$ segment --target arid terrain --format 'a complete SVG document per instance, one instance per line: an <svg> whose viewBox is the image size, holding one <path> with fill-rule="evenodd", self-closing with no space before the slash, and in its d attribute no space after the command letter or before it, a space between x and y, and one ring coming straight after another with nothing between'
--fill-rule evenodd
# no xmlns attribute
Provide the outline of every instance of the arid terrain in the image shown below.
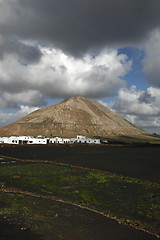
<svg viewBox="0 0 160 240"><path fill-rule="evenodd" d="M42 135L48 137L56 136L67 137L74 137L77 135L84 135L90 137L97 136L106 137L127 136L131 136L141 138L148 138L147 133L121 117L99 103L90 99L82 97L72 97L54 105L38 110L15 122L7 126L0 129L0 136L14 136L12 135L20 136L24 135L31 136L35 136Z"/></svg>

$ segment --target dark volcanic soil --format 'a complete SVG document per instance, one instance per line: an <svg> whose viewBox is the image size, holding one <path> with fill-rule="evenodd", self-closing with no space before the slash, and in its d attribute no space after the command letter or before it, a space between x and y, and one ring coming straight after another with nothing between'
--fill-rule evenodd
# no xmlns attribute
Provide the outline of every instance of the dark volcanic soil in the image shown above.
<svg viewBox="0 0 160 240"><path fill-rule="evenodd" d="M24 225L19 225L12 223L7 222L7 221L2 218L0 218L0 240L41 240L43 239L41 235L33 233L30 229L26 229L22 226Z"/></svg>
<svg viewBox="0 0 160 240"><path fill-rule="evenodd" d="M61 225L61 220L57 219L58 226L40 234L33 232L29 229L25 229L22 225L17 225L11 222L8 222L0 217L0 240L61 240L59 239L66 240L125 240L156 240L156 237L142 231L133 229L133 228L119 224L115 221L93 213L89 212L85 210L76 208L71 206L67 206L68 216L68 220L66 216L61 216L61 213L59 211L59 218L63 217L65 220L65 224ZM65 208L67 207L62 205L61 208Z"/></svg>
<svg viewBox="0 0 160 240"><path fill-rule="evenodd" d="M125 176L133 177L147 180L160 183L160 177L159 172L160 166L160 162L159 158L160 154L160 147L131 147L125 146L121 147L117 146L102 145L98 146L72 145L68 145L30 146L13 146L9 145L5 146L1 145L0 150L0 155L4 155L9 156L26 159L43 160L49 160L57 162L61 162L91 168L99 169L104 171L108 171L112 173L121 174Z"/></svg>
<svg viewBox="0 0 160 240"><path fill-rule="evenodd" d="M156 237L130 227L118 223L118 222L97 214L90 211L66 204L59 203L49 200L37 198L37 205L32 206L33 198L25 195L24 199L29 201L35 212L35 216L41 219L41 220L46 219L44 223L49 230L39 232L33 231L29 228L25 228L25 222L23 222L23 217L19 223L20 216L16 215L12 217L9 215L1 215L0 220L0 240L60 240L126 240L156 240ZM109 172L152 181L155 182L160 182L160 178L159 174L160 164L159 158L160 152L160 147L123 147L103 145L97 146L75 145L65 145L57 146L53 145L45 146L28 146L0 145L0 155L10 156L17 158L37 160L46 160L58 162L69 163L75 165L98 169ZM7 166L14 164L11 160L7 159L5 164L2 158L0 164ZM0 210L9 207L3 199L0 203ZM17 195L11 194L9 198L13 197L13 202ZM47 227L48 216L51 221ZM4 183L0 179L1 187ZM30 215L30 221L34 221L34 217L33 220ZM21 162L17 164L26 164ZM12 182L14 185L14 178ZM24 200L22 202L24 205Z"/></svg>

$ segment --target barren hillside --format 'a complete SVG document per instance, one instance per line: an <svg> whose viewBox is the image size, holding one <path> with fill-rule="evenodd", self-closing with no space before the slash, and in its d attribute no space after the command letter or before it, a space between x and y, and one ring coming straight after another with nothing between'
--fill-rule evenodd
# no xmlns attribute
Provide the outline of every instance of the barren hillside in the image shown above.
<svg viewBox="0 0 160 240"><path fill-rule="evenodd" d="M63 101L59 103L36 111L17 121L7 126L0 129L0 136L21 135L28 135L33 136L42 135L50 137L53 136L57 136L70 137L75 136L78 134L88 136L99 136L103 137L122 136L134 136L145 135L145 132L121 117L97 102L83 97L73 97Z"/></svg>

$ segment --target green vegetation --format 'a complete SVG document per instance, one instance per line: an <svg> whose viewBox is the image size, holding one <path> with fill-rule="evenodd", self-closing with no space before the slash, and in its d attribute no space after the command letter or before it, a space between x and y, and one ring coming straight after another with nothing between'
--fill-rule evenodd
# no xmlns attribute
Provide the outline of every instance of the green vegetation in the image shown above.
<svg viewBox="0 0 160 240"><path fill-rule="evenodd" d="M34 230L43 232L52 230L61 226L71 225L71 220L64 221L67 214L65 209L60 207L60 203L51 204L51 201L58 200L63 200L70 203L80 205L104 213L112 218L116 218L122 223L130 222L132 225L137 224L141 228L146 229L153 233L159 234L160 214L160 185L135 179L113 175L98 171L90 171L83 169L56 165L52 164L35 163L31 164L11 165L0 166L0 178L4 185L0 190L11 189L10 193L0 192L0 216L12 217L16 216L17 222L23 222ZM59 213L60 212L61 218L59 218ZM54 219L58 219L58 221L54 221ZM57 205L60 210L57 210ZM57 234L60 234L59 230Z"/></svg>

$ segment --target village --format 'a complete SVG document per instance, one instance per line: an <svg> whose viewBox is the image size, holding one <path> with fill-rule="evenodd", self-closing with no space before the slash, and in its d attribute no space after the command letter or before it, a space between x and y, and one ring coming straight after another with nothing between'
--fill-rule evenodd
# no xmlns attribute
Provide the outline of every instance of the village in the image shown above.
<svg viewBox="0 0 160 240"><path fill-rule="evenodd" d="M75 138L65 138L57 137L47 138L40 135L40 136L35 137L29 136L16 136L4 137L0 137L0 144L77 144L101 144L100 139L96 139L86 137L86 136L77 135L77 137Z"/></svg>

